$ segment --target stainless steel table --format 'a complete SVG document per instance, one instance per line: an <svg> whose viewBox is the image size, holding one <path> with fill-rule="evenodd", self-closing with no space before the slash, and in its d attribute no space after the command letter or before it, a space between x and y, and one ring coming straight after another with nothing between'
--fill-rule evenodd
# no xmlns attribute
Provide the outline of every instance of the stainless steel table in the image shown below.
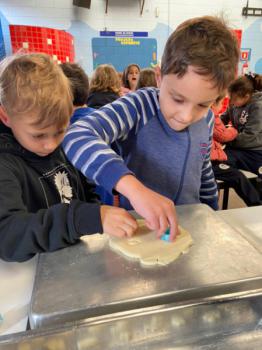
<svg viewBox="0 0 262 350"><path fill-rule="evenodd" d="M230 225L236 228L239 233L244 237L254 246L262 253L262 204L261 206L240 208L235 209L223 210L217 212L217 215L224 220Z"/></svg>
<svg viewBox="0 0 262 350"><path fill-rule="evenodd" d="M43 328L11 336L0 338L0 350L33 350L37 349L56 350L121 350L125 349L134 350L205 350L209 349L218 350L261 350L262 338L262 289L259 296L255 294L239 299L206 301L183 306L175 304L169 304L104 316L73 322L64 326L57 326L50 329Z"/></svg>
<svg viewBox="0 0 262 350"><path fill-rule="evenodd" d="M261 255L259 251L208 207L204 205L189 205L177 207L179 223L191 233L194 243L189 252L168 266L152 268L142 268L138 262L129 261L111 250L103 239L97 241L91 238L89 243L83 242L73 247L52 253L40 255L30 311L30 321L33 328L45 325L52 325L99 315L137 308L170 303L180 303L189 304L194 300L202 300L214 296L225 298L235 295L245 294L262 287Z"/></svg>

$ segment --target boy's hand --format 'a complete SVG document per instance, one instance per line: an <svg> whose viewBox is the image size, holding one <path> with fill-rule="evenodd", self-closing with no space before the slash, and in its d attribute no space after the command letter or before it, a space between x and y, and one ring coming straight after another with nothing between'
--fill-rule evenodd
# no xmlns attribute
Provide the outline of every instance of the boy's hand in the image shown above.
<svg viewBox="0 0 262 350"><path fill-rule="evenodd" d="M143 217L146 221L147 226L151 229L157 231L157 235L158 237L162 236L169 227L170 231L170 241L174 240L178 233L179 233L177 220L175 206L173 202L169 199L153 191L146 187L132 175L126 175L119 180L116 187L117 191L121 193L126 196L137 213Z"/></svg>
<svg viewBox="0 0 262 350"><path fill-rule="evenodd" d="M133 216L128 213L125 209L104 205L102 205L100 211L103 230L107 234L119 237L131 237L137 229L138 227L136 220Z"/></svg>

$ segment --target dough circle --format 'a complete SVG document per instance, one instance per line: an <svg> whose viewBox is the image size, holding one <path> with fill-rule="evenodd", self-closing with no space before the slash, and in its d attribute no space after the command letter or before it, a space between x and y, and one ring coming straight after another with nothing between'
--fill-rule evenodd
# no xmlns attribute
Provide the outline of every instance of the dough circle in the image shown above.
<svg viewBox="0 0 262 350"><path fill-rule="evenodd" d="M180 233L174 242L167 242L158 238L155 231L150 231L146 226L143 220L138 220L139 229L132 238L121 238L110 236L109 239L109 245L113 251L123 254L123 256L140 261L141 265L146 266L166 265L177 259L181 254L186 252L193 242L192 238L188 231L179 226Z"/></svg>

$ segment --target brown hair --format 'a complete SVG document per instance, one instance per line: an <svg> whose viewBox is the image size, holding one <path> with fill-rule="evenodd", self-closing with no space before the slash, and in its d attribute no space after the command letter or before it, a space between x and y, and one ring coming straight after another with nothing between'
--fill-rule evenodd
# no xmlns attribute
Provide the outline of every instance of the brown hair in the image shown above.
<svg viewBox="0 0 262 350"><path fill-rule="evenodd" d="M255 91L259 91L262 90L262 81L261 77L257 74L248 74L238 78L230 84L229 89L228 89L230 94L235 94L240 97L245 97L247 94L252 95Z"/></svg>
<svg viewBox="0 0 262 350"><path fill-rule="evenodd" d="M232 30L227 26L223 20L216 17L208 16L204 16L187 20L178 26L176 30L171 35L167 41L161 63L161 71L162 75L171 74L176 74L182 78L187 71L188 66L193 66L196 73L202 75L210 76L214 83L214 87L216 87L221 91L227 88L231 81L235 79L239 57L239 49L236 37Z"/></svg>
<svg viewBox="0 0 262 350"><path fill-rule="evenodd" d="M128 79L128 75L130 70L133 66L137 68L140 73L140 66L134 63L129 65L124 69L122 76L122 83L125 88L129 88L130 90L130 87Z"/></svg>
<svg viewBox="0 0 262 350"><path fill-rule="evenodd" d="M87 103L87 99L89 94L89 80L87 75L83 69L78 64L74 63L62 63L60 66L63 72L70 81L73 97L73 105L76 106L81 106Z"/></svg>
<svg viewBox="0 0 262 350"><path fill-rule="evenodd" d="M90 85L90 92L101 91L111 91L119 95L120 93L121 85L119 77L117 72L113 66L112 65L102 64L104 65L99 65L96 69L92 77Z"/></svg>
<svg viewBox="0 0 262 350"><path fill-rule="evenodd" d="M156 77L154 69L150 68L145 68L140 71L139 79L137 85L136 89L139 89L145 87L157 87L157 84Z"/></svg>
<svg viewBox="0 0 262 350"><path fill-rule="evenodd" d="M0 102L9 117L14 118L35 114L34 124L38 124L44 128L54 124L60 127L65 125L69 121L73 111L72 98L69 82L56 63L55 64L49 55L37 53L31 54L15 54L3 60L0 64Z"/></svg>

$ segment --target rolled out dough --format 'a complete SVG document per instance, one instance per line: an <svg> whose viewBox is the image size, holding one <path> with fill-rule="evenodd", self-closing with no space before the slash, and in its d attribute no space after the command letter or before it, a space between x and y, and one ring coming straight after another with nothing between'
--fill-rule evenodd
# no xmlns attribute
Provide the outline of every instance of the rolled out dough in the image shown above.
<svg viewBox="0 0 262 350"><path fill-rule="evenodd" d="M133 237L129 238L121 238L110 236L109 241L109 245L111 249L129 258L135 259L140 261L141 265L147 266L166 265L177 259L181 254L186 252L193 242L191 235L183 228L179 227L180 233L174 242L167 242L157 238L156 231L150 231L146 226L143 220L138 220L139 229Z"/></svg>

